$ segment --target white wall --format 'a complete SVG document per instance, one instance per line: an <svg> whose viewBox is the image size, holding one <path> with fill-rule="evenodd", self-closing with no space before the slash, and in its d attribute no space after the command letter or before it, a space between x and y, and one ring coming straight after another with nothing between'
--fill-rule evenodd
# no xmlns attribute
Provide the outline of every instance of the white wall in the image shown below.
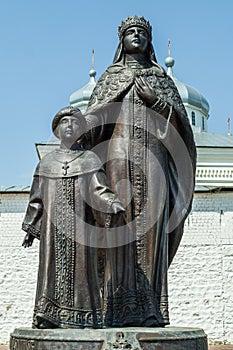
<svg viewBox="0 0 233 350"><path fill-rule="evenodd" d="M208 126L207 117L203 112L202 110L189 105L190 104L184 103L185 108L189 118L190 124L191 125L194 132L207 132L208 130ZM192 112L196 113L195 114L195 125L196 126L192 125ZM203 130L202 123L202 117L204 117L204 128Z"/></svg>
<svg viewBox="0 0 233 350"><path fill-rule="evenodd" d="M210 341L225 341L233 343L233 227L233 192L221 192L219 193L196 193L194 201L193 210L186 222L185 229L185 233L178 251L169 271L170 307L171 324L178 325L200 327L204 329L208 335Z"/></svg>
<svg viewBox="0 0 233 350"><path fill-rule="evenodd" d="M22 243L24 235L23 231L21 231L21 227L28 198L28 193L17 193L15 194L0 194L0 260L1 264L0 273L0 344L8 342L10 333L17 327L31 326L32 312L33 307L37 274L37 269L38 261L37 257L38 243L32 249L26 249L22 247Z"/></svg>
<svg viewBox="0 0 233 350"><path fill-rule="evenodd" d="M196 193L192 212L186 222L184 237L169 272L170 319L173 326L187 326L203 328L208 335L210 340L233 342L233 253L233 192L222 192L214 194L206 193ZM28 197L28 193L8 194L0 194L0 259L1 263L0 276L0 343L8 342L10 333L16 327L31 326L37 276L38 254L38 242L31 248L25 249L21 246L24 235L21 226Z"/></svg>

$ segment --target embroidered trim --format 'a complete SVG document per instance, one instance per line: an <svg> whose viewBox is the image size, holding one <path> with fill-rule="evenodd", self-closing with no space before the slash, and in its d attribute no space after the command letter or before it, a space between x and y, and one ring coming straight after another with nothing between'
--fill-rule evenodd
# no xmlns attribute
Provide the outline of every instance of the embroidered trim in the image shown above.
<svg viewBox="0 0 233 350"><path fill-rule="evenodd" d="M74 271L75 249L75 235L74 212L74 178L63 178L57 180L56 202L55 215L55 245L56 267L55 292L55 298L58 303L62 305L70 306L70 307L74 305Z"/></svg>
<svg viewBox="0 0 233 350"><path fill-rule="evenodd" d="M40 231L33 226L34 225L28 224L23 223L22 225L22 229L28 233L29 233L35 237L35 238L40 239Z"/></svg>
<svg viewBox="0 0 233 350"><path fill-rule="evenodd" d="M159 306L152 290L127 290L127 291L122 288L118 288L118 290L110 296L107 300L107 311L105 319L105 326L121 327L127 324L133 323L136 326L142 326L145 320L153 317L155 322L157 326L162 326L166 323L159 309ZM115 312L111 312L112 309Z"/></svg>
<svg viewBox="0 0 233 350"><path fill-rule="evenodd" d="M143 270L146 271L147 264L146 263L146 223L145 206L144 206L147 195L147 190L146 173L147 175L146 163L147 155L146 157L147 150L146 146L147 142L147 109L144 103L136 93L132 92L130 96L132 109L128 112L132 114L132 122L131 135L130 139L133 140L130 150L131 168L131 180L133 188L134 212L137 236L136 240L137 254L137 260Z"/></svg>
<svg viewBox="0 0 233 350"><path fill-rule="evenodd" d="M160 76L164 77L164 71L163 71L161 67L161 69L152 67L153 68L139 68L135 69L135 75L138 76Z"/></svg>
<svg viewBox="0 0 233 350"><path fill-rule="evenodd" d="M39 326L39 323L41 323L43 316L47 319L51 320L58 325L64 325L75 328L79 327L83 328L84 327L89 327L102 328L102 314L101 309L98 309L93 312L92 310L88 310L75 308L71 308L63 306L46 296L42 296L38 301L37 305L35 307L34 311L33 322L35 326Z"/></svg>
<svg viewBox="0 0 233 350"><path fill-rule="evenodd" d="M110 228L112 216L112 214L108 213L105 220L105 228Z"/></svg>
<svg viewBox="0 0 233 350"><path fill-rule="evenodd" d="M105 223L105 228L110 228L112 216L113 213L111 213L111 208L113 204L115 201L115 195L114 198L108 200L109 212L106 216Z"/></svg>
<svg viewBox="0 0 233 350"><path fill-rule="evenodd" d="M169 308L168 299L168 295L161 295L160 299L159 297L158 300L158 304L162 315L165 323L167 324L171 323L169 321Z"/></svg>

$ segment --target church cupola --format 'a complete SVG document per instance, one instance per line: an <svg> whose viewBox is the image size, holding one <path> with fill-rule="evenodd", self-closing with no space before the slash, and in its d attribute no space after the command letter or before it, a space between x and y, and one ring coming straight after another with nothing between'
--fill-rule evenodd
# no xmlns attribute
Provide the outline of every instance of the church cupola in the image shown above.
<svg viewBox="0 0 233 350"><path fill-rule="evenodd" d="M84 86L73 93L71 94L70 99L70 105L71 105L78 108L84 113L86 109L92 93L94 88L96 84L95 75L96 77L96 72L94 68L94 50L92 50L92 68L89 73L90 79L88 83Z"/></svg>
<svg viewBox="0 0 233 350"><path fill-rule="evenodd" d="M205 97L196 89L184 83L179 81L174 75L172 69L176 61L170 56L170 40L168 46L168 56L165 60L165 64L167 68L167 74L171 77L175 84L178 90L185 108L187 113L194 132L208 132L208 127L207 123L209 116L209 104Z"/></svg>

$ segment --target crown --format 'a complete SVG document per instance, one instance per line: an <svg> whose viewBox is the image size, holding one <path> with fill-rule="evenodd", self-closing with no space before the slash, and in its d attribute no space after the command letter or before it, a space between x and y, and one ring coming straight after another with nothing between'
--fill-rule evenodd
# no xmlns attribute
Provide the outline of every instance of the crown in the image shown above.
<svg viewBox="0 0 233 350"><path fill-rule="evenodd" d="M133 26L139 26L145 29L149 35L151 40L152 36L152 28L149 22L142 16L131 16L125 19L127 20L123 21L122 20L121 26L118 27L118 35L120 39L121 39L125 31L129 28Z"/></svg>

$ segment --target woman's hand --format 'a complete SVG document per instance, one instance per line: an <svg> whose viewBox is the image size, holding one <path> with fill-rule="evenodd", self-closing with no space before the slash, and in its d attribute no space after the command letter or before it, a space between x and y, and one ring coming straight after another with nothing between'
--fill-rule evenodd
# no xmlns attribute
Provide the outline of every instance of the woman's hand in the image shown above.
<svg viewBox="0 0 233 350"><path fill-rule="evenodd" d="M153 88L151 86L146 80L141 77L137 78L136 77L135 84L136 90L139 96L150 106L151 106L157 101L157 97L154 92Z"/></svg>
<svg viewBox="0 0 233 350"><path fill-rule="evenodd" d="M32 246L33 242L35 237L30 233L27 233L25 236L24 240L23 241L22 246L26 247L24 248Z"/></svg>

